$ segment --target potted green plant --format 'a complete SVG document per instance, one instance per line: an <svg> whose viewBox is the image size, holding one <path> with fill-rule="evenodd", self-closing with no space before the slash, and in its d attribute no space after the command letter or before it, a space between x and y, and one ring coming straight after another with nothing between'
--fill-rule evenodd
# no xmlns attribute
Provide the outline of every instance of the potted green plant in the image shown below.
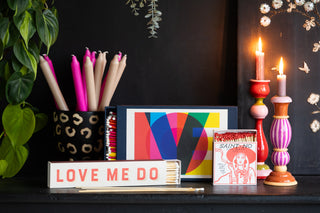
<svg viewBox="0 0 320 213"><path fill-rule="evenodd" d="M47 0L9 0L0 2L0 102L5 106L3 110L1 108L2 124L2 130L0 133L0 175L4 178L15 176L21 169L28 157L28 153L27 143L33 134L45 126L47 119L46 115L40 112L34 107L26 101L32 90L37 74L37 65L39 61L39 55L43 43L45 45L48 53L50 48L57 38L59 26L58 25L57 12L51 3L49 8Z"/></svg>

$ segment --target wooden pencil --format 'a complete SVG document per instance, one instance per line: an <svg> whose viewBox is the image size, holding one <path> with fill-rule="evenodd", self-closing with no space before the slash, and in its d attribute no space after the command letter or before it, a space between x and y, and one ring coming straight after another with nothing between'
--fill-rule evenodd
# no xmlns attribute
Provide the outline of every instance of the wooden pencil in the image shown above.
<svg viewBox="0 0 320 213"><path fill-rule="evenodd" d="M98 193L117 192L199 192L204 191L204 188L183 187L94 187L92 188L79 188L79 191L77 192L84 193Z"/></svg>

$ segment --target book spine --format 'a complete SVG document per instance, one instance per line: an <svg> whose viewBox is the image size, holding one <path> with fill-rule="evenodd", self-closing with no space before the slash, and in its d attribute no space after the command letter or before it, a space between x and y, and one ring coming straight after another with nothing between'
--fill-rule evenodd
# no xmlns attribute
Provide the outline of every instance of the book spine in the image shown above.
<svg viewBox="0 0 320 213"><path fill-rule="evenodd" d="M107 116L106 117L106 126L105 139L106 143L105 152L105 159L108 160L116 160L117 154L117 118L115 110L111 110L111 109L106 112Z"/></svg>

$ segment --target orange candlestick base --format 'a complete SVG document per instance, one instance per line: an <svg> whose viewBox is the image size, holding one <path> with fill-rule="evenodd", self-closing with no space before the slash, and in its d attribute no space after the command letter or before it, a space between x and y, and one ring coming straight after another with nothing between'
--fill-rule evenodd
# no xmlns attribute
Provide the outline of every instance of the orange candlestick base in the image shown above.
<svg viewBox="0 0 320 213"><path fill-rule="evenodd" d="M274 186L292 186L297 185L297 182L290 172L286 171L281 172L279 171L272 171L269 176L265 179L264 184Z"/></svg>

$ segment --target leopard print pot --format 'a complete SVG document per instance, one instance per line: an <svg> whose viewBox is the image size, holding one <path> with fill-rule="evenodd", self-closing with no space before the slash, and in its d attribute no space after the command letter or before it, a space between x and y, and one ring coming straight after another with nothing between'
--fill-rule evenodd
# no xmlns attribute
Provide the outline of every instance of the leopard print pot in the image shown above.
<svg viewBox="0 0 320 213"><path fill-rule="evenodd" d="M57 143L58 150L66 156L66 160L74 161L83 160L103 160L104 134L104 112L85 112L63 111L56 111L53 113L54 129L54 136Z"/></svg>

